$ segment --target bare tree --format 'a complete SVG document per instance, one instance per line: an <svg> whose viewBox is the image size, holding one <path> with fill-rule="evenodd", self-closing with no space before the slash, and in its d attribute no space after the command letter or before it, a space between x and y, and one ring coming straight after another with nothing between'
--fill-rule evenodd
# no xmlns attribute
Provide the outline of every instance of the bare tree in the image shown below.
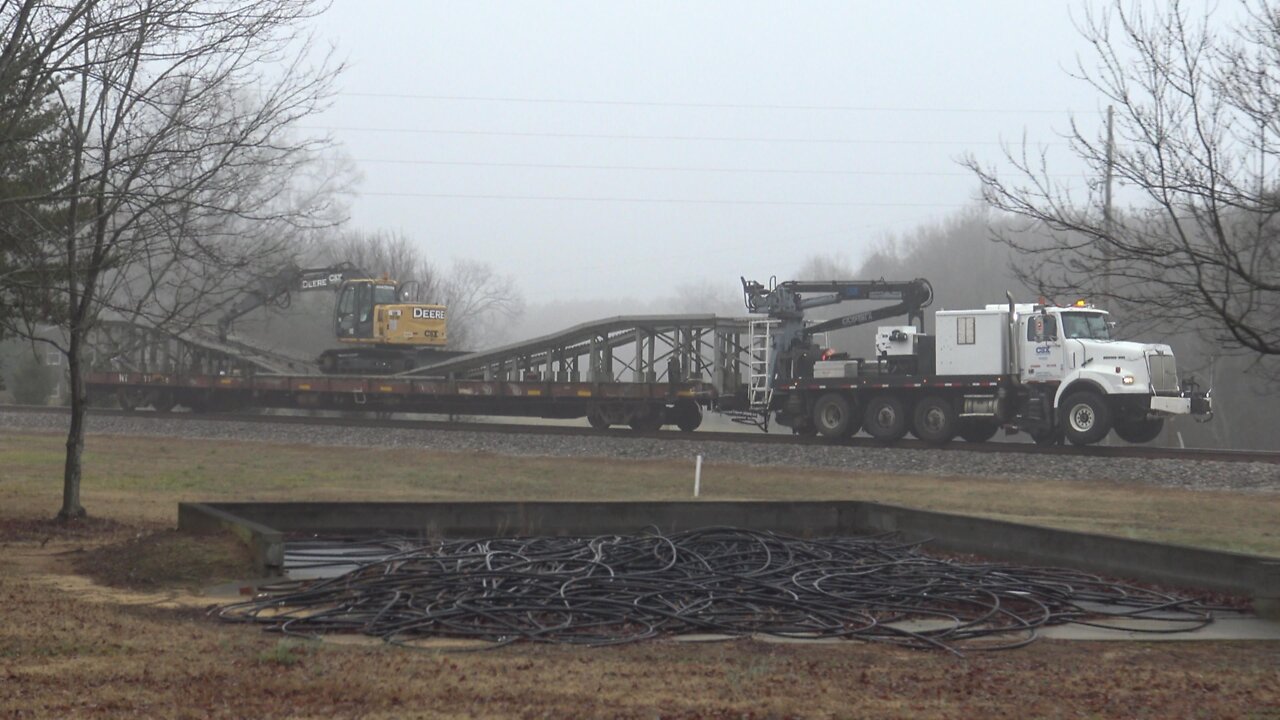
<svg viewBox="0 0 1280 720"><path fill-rule="evenodd" d="M450 343L458 348L475 349L491 345L503 339L506 329L522 315L524 307L523 298L511 277L499 273L487 263L471 260L454 260L440 285L438 302L448 306Z"/></svg>
<svg viewBox="0 0 1280 720"><path fill-rule="evenodd" d="M1269 0L1246 1L1247 21L1234 27L1218 28L1211 10L1195 14L1182 3L1129 6L1117 0L1109 10L1088 13L1078 28L1092 48L1091 62L1080 61L1077 74L1114 107L1114 140L1109 139L1105 124L1072 123L1068 136L1071 148L1099 181L1082 192L1073 192L1051 175L1045 151L1033 152L1026 147L1005 151L1012 179L970 158L964 162L981 180L984 198L997 208L1029 219L1034 233L1001 233L999 238L1024 255L1019 267L1025 282L1050 294L1069 294L1081 288L1118 306L1169 322L1170 328L1204 332L1225 348L1249 353L1274 372L1280 349L1280 183L1280 74L1280 3ZM1124 202L1109 202L1113 178L1122 187Z"/></svg>
<svg viewBox="0 0 1280 720"><path fill-rule="evenodd" d="M675 288L675 294L670 306L673 312L692 314L713 314L732 317L746 313L741 293L741 287L736 281L732 284L704 280L677 284Z"/></svg>
<svg viewBox="0 0 1280 720"><path fill-rule="evenodd" d="M58 3L47 0L5 1L4 37L17 38L44 61L29 70L56 84L56 102L72 158L63 184L50 195L62 208L34 241L22 275L4 289L25 308L15 328L29 338L41 338L66 354L70 371L71 414L60 519L84 516L80 488L86 397L84 380L86 336L105 314L169 329L198 322L241 288L253 268L290 254L311 230L339 220L333 175L316 169L317 156L329 146L326 140L297 137L292 126L324 105L338 68L325 56L317 56L299 27L320 10L311 0L85 0ZM61 327L62 337L43 338L36 327L50 322Z"/></svg>
<svg viewBox="0 0 1280 720"><path fill-rule="evenodd" d="M435 266L425 258L411 239L402 232L382 231L367 232L356 230L350 230L328 239L323 244L322 256L325 262L332 264L347 262L376 276L384 274L402 283L412 283L408 288L410 300L425 302L439 296L441 279Z"/></svg>

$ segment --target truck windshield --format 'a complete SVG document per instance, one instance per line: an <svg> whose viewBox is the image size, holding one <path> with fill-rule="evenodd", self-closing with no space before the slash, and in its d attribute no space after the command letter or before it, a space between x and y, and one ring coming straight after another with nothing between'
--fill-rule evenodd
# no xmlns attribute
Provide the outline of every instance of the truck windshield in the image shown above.
<svg viewBox="0 0 1280 720"><path fill-rule="evenodd" d="M1107 340L1111 340L1106 320L1106 316L1098 313L1062 313L1062 319L1065 338Z"/></svg>

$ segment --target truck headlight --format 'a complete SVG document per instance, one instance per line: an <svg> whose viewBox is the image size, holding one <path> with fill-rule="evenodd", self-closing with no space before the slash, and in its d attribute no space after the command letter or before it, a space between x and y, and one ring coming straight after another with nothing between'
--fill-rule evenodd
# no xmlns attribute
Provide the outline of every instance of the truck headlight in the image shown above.
<svg viewBox="0 0 1280 720"><path fill-rule="evenodd" d="M1127 375L1122 378L1122 383L1125 385L1133 385L1135 382L1135 377L1131 375Z"/></svg>

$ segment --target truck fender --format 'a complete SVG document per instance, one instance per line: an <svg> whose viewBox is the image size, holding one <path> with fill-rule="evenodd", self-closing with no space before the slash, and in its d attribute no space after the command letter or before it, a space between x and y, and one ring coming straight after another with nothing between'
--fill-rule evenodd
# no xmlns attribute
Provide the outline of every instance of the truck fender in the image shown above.
<svg viewBox="0 0 1280 720"><path fill-rule="evenodd" d="M1110 395L1099 383L1086 377L1086 370L1078 369L1065 376L1054 397L1053 407L1055 411L1060 408L1062 400L1068 393L1083 389L1092 390L1105 398Z"/></svg>

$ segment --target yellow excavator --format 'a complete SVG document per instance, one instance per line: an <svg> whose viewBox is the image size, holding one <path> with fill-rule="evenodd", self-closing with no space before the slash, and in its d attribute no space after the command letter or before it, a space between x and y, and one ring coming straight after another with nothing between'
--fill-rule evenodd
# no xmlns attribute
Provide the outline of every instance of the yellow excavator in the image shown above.
<svg viewBox="0 0 1280 720"><path fill-rule="evenodd" d="M334 313L335 338L345 346L326 350L318 357L318 368L325 373L360 374L382 374L402 372L465 353L447 349L447 311L444 305L405 302L407 286L384 275L378 279L347 262L328 267L314 268L286 267L262 280L229 308L218 322L219 335L224 341L234 320L262 305L288 306L294 292L337 291Z"/></svg>

